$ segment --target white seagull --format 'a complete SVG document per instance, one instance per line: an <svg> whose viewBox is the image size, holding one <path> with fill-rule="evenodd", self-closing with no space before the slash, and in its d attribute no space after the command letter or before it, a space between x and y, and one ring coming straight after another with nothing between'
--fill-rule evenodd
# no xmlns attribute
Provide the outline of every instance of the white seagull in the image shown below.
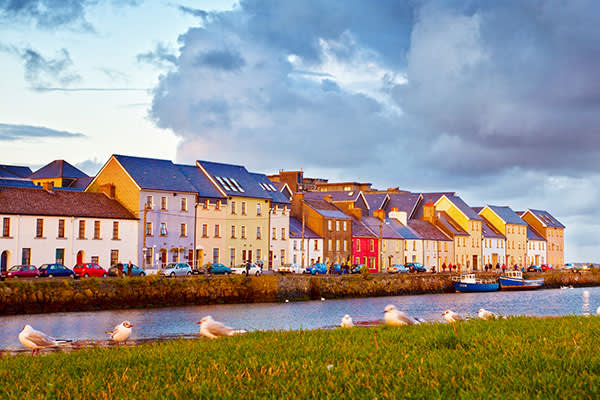
<svg viewBox="0 0 600 400"><path fill-rule="evenodd" d="M486 310L482 308L478 312L478 317L481 319L485 320L494 319L498 318L498 315L490 311Z"/></svg>
<svg viewBox="0 0 600 400"><path fill-rule="evenodd" d="M599 306L596 311L597 316L600 316L600 306Z"/></svg>
<svg viewBox="0 0 600 400"><path fill-rule="evenodd" d="M200 325L200 335L207 337L211 339L216 339L221 336L232 336L236 334L241 334L247 332L244 330L235 330L213 319L212 316L206 316L196 323Z"/></svg>
<svg viewBox="0 0 600 400"><path fill-rule="evenodd" d="M344 328L351 328L354 326L352 318L347 314L342 318L341 323L341 327Z"/></svg>
<svg viewBox="0 0 600 400"><path fill-rule="evenodd" d="M411 317L407 315L401 311L397 310L394 305L387 305L384 311L384 315L385 321L387 325L393 326L414 325L420 323L416 319Z"/></svg>
<svg viewBox="0 0 600 400"><path fill-rule="evenodd" d="M111 336L111 340L118 344L117 345L121 342L125 342L130 336L133 325L128 321L123 321L122 323L114 327L112 332L108 331L105 333Z"/></svg>
<svg viewBox="0 0 600 400"><path fill-rule="evenodd" d="M442 315L446 321L450 322L451 323L462 321L463 321L463 318L458 314L450 310L446 310Z"/></svg>
<svg viewBox="0 0 600 400"><path fill-rule="evenodd" d="M20 332L18 336L20 342L26 347L32 349L32 355L39 354L40 349L45 348L52 347L56 347L62 344L71 342L71 340L67 340L57 339L51 337L40 331L35 330L29 325L25 325Z"/></svg>

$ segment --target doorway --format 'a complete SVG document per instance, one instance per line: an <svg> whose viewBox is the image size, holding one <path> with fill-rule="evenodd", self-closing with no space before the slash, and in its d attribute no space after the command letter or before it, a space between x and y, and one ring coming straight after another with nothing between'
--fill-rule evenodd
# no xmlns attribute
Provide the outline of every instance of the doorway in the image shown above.
<svg viewBox="0 0 600 400"><path fill-rule="evenodd" d="M0 271L2 272L6 272L8 268L9 262L9 252L6 250L2 252L0 256Z"/></svg>
<svg viewBox="0 0 600 400"><path fill-rule="evenodd" d="M83 264L84 260L84 252L83 250L79 250L76 257L76 264L78 265Z"/></svg>
<svg viewBox="0 0 600 400"><path fill-rule="evenodd" d="M167 262L167 250L165 249L161 249L160 252L160 260L161 268L163 268L166 266Z"/></svg>
<svg viewBox="0 0 600 400"><path fill-rule="evenodd" d="M477 255L473 255L472 259L473 263L473 271L477 271L478 267L478 257Z"/></svg>

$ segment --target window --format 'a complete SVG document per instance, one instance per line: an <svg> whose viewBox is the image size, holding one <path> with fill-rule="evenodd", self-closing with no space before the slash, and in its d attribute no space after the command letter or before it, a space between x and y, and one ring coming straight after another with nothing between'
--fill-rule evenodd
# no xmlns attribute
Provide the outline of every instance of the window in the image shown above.
<svg viewBox="0 0 600 400"><path fill-rule="evenodd" d="M161 196L161 210L162 210L166 211L167 209L167 197L163 196L162 198Z"/></svg>
<svg viewBox="0 0 600 400"><path fill-rule="evenodd" d="M412 241L413 247L413 251L416 251L416 240L414 240Z"/></svg>
<svg viewBox="0 0 600 400"><path fill-rule="evenodd" d="M85 239L85 225L86 221L84 220L80 220L79 223L79 235L78 239Z"/></svg>
<svg viewBox="0 0 600 400"><path fill-rule="evenodd" d="M21 263L24 265L29 265L31 262L31 249L29 248L23 248L22 251L22 258Z"/></svg>
<svg viewBox="0 0 600 400"><path fill-rule="evenodd" d="M152 222L147 222L146 225L146 236L153 236L153 229Z"/></svg>
<svg viewBox="0 0 600 400"><path fill-rule="evenodd" d="M231 201L231 214L236 214L236 203L235 201Z"/></svg>
<svg viewBox="0 0 600 400"><path fill-rule="evenodd" d="M276 240L277 239L277 235L276 228L272 228L272 240Z"/></svg>
<svg viewBox="0 0 600 400"><path fill-rule="evenodd" d="M340 221L335 221L336 231L339 231L340 229Z"/></svg>
<svg viewBox="0 0 600 400"><path fill-rule="evenodd" d="M145 250L145 265L148 266L152 266L153 264L153 248L148 248L146 249Z"/></svg>
<svg viewBox="0 0 600 400"><path fill-rule="evenodd" d="M59 264L64 264L64 248L57 248L55 252L55 262Z"/></svg>
<svg viewBox="0 0 600 400"><path fill-rule="evenodd" d="M100 239L101 233L101 225L100 221L94 221L94 239Z"/></svg>
<svg viewBox="0 0 600 400"><path fill-rule="evenodd" d="M160 224L160 236L167 236L167 227L166 223L162 222Z"/></svg>
<svg viewBox="0 0 600 400"><path fill-rule="evenodd" d="M319 240L314 240L314 250L318 250L317 251L319 250L318 241Z"/></svg>
<svg viewBox="0 0 600 400"><path fill-rule="evenodd" d="M374 250L374 240L371 239L370 242L370 252L373 252Z"/></svg>
<svg viewBox="0 0 600 400"><path fill-rule="evenodd" d="M113 265L118 264L119 260L119 250L113 249L110 253L110 265Z"/></svg>
<svg viewBox="0 0 600 400"><path fill-rule="evenodd" d="M334 240L330 239L328 241L328 250L331 251L333 250L333 241Z"/></svg>
<svg viewBox="0 0 600 400"><path fill-rule="evenodd" d="M260 249L256 249L256 260L257 262L261 260L262 256L261 249L259 248Z"/></svg>
<svg viewBox="0 0 600 400"><path fill-rule="evenodd" d="M63 219L59 219L58 224L58 232L57 237L60 238L65 238L65 220Z"/></svg>
<svg viewBox="0 0 600 400"><path fill-rule="evenodd" d="M235 248L230 248L230 265L233 266L235 265L235 256L236 252Z"/></svg>
<svg viewBox="0 0 600 400"><path fill-rule="evenodd" d="M343 231L347 231L347 221L343 221Z"/></svg>
<svg viewBox="0 0 600 400"><path fill-rule="evenodd" d="M183 237L187 237L187 224L183 223L180 226L180 236Z"/></svg>
<svg viewBox="0 0 600 400"><path fill-rule="evenodd" d="M213 264L219 263L219 248L213 248Z"/></svg>
<svg viewBox="0 0 600 400"><path fill-rule="evenodd" d="M257 203L257 211L256 209L257 216L260 216L262 214L261 205L260 203Z"/></svg>
<svg viewBox="0 0 600 400"><path fill-rule="evenodd" d="M333 226L333 222L330 220L328 220L328 230L331 231Z"/></svg>
<svg viewBox="0 0 600 400"><path fill-rule="evenodd" d="M242 224L241 229L241 237L242 239L246 239L246 226L243 226Z"/></svg>
<svg viewBox="0 0 600 400"><path fill-rule="evenodd" d="M150 195L146 197L146 208L149 209L153 209L153 196Z"/></svg>
<svg viewBox="0 0 600 400"><path fill-rule="evenodd" d="M209 204L209 200L207 198L205 201L204 199L203 205L203 209L208 209Z"/></svg>
<svg viewBox="0 0 600 400"><path fill-rule="evenodd" d="M115 240L119 240L119 222L117 221L113 221L113 235L112 239ZM165 229L166 231L166 227L165 225Z"/></svg>
<svg viewBox="0 0 600 400"><path fill-rule="evenodd" d="M233 224L231 227L231 238L235 238L236 237L235 234L236 232L235 227Z"/></svg>
<svg viewBox="0 0 600 400"><path fill-rule="evenodd" d="M444 251L447 251L448 249L448 247L447 244L448 246L447 242L444 242Z"/></svg>
<svg viewBox="0 0 600 400"><path fill-rule="evenodd" d="M344 251L347 251L348 249L348 241L345 240L343 241L344 245Z"/></svg>
<svg viewBox="0 0 600 400"><path fill-rule="evenodd" d="M243 201L241 203L241 213L242 215L246 215L246 203L247 202Z"/></svg>
<svg viewBox="0 0 600 400"><path fill-rule="evenodd" d="M216 210L220 210L221 206L222 202L221 204L221 200L217 200L216 205Z"/></svg>
<svg viewBox="0 0 600 400"><path fill-rule="evenodd" d="M297 250L297 242L295 239L293 242L293 250Z"/></svg>
<svg viewBox="0 0 600 400"><path fill-rule="evenodd" d="M10 237L10 219L9 217L5 217L4 219L3 217L3 227L2 236L5 237Z"/></svg>
<svg viewBox="0 0 600 400"><path fill-rule="evenodd" d="M356 251L359 252L360 252L360 239L356 239Z"/></svg>
<svg viewBox="0 0 600 400"><path fill-rule="evenodd" d="M220 236L220 226L219 224L215 224L214 231L214 236L215 238L219 238Z"/></svg>
<svg viewBox="0 0 600 400"><path fill-rule="evenodd" d="M286 263L286 253L285 249L281 249L281 259L280 261L282 265Z"/></svg>
<svg viewBox="0 0 600 400"><path fill-rule="evenodd" d="M256 233L256 237L257 239L261 239L261 227L257 227Z"/></svg>
<svg viewBox="0 0 600 400"><path fill-rule="evenodd" d="M340 240L336 240L336 251L339 251L340 249Z"/></svg>
<svg viewBox="0 0 600 400"><path fill-rule="evenodd" d="M281 240L285 240L286 236L286 230L285 228L281 228Z"/></svg>
<svg viewBox="0 0 600 400"><path fill-rule="evenodd" d="M208 237L207 232L208 226L207 224L203 224L202 227L202 237Z"/></svg>

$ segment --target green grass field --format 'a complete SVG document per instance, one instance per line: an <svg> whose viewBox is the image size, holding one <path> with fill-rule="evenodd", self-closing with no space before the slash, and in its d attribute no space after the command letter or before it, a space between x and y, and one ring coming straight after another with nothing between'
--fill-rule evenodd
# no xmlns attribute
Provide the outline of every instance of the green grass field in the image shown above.
<svg viewBox="0 0 600 400"><path fill-rule="evenodd" d="M330 399L469 398L600 398L600 317L564 317L541 319L525 318L491 321L474 320L459 324L457 337L449 324L429 324L400 328L385 327L286 332L259 332L211 341L207 339L179 340L119 348L102 348L37 356L23 355L0 358L0 399L54 398L59 399L155 399L214 398L237 399L271 398L276 399L326 398Z"/></svg>

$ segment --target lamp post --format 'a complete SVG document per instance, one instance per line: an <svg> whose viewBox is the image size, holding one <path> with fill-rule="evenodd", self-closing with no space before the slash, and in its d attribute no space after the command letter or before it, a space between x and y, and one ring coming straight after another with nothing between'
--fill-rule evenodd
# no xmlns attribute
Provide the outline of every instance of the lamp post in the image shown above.
<svg viewBox="0 0 600 400"><path fill-rule="evenodd" d="M385 210L381 209L376 209L378 210L375 210L373 215L380 220L380 225L379 246L379 271L377 272L381 272L383 255L383 244L382 237L383 223L385 219Z"/></svg>

